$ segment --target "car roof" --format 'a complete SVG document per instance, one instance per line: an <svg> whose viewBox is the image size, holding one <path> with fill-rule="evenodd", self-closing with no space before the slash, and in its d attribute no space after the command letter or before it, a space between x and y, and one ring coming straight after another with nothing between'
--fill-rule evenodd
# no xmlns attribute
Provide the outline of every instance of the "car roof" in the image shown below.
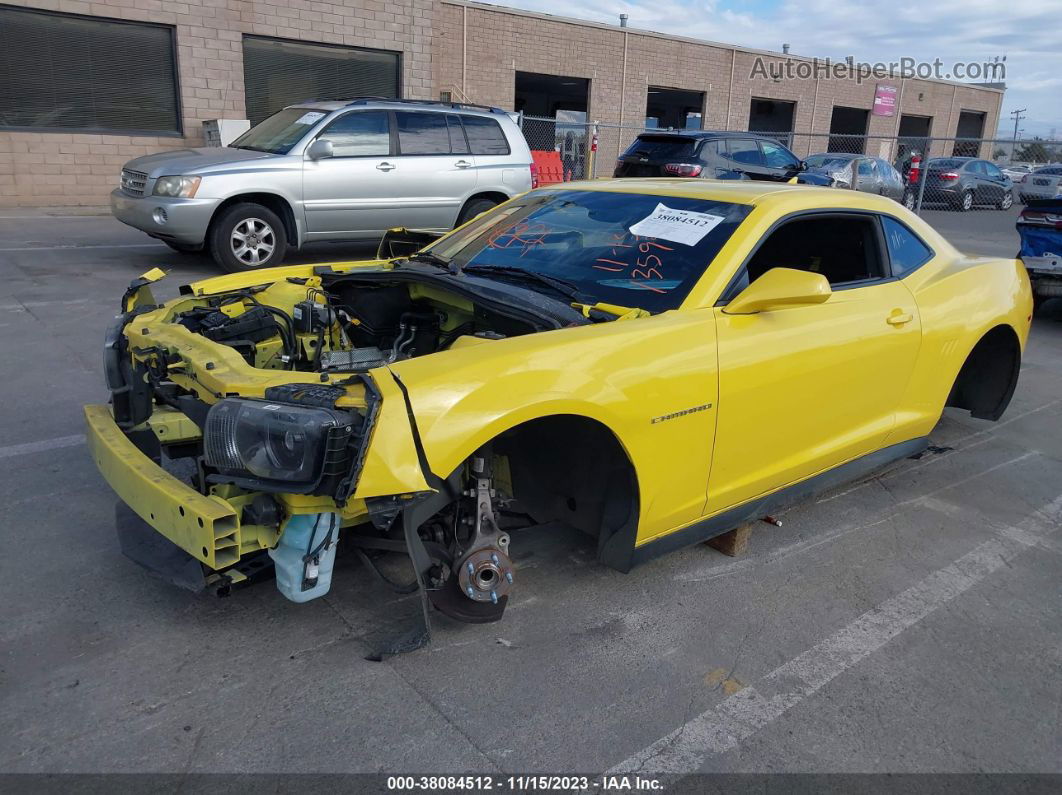
<svg viewBox="0 0 1062 795"><path fill-rule="evenodd" d="M406 108L413 107L420 110L450 112L459 112L463 114L490 116L496 117L500 115L509 116L500 108L463 103L422 100L392 99L372 97L352 97L348 99L328 100L309 100L293 103L285 108L303 108L328 112L332 112L349 107L378 108Z"/></svg>
<svg viewBox="0 0 1062 795"><path fill-rule="evenodd" d="M740 138L764 140L779 143L779 141L771 136L739 131L667 130L649 130L639 134L638 138L649 137L674 137L696 139L706 139L726 137L731 138Z"/></svg>

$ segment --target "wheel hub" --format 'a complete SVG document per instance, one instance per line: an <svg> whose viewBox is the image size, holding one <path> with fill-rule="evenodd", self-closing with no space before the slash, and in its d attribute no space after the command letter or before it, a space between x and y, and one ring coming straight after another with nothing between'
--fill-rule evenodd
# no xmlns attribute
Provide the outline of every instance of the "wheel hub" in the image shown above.
<svg viewBox="0 0 1062 795"><path fill-rule="evenodd" d="M248 218L238 223L233 230L230 243L233 255L244 264L257 265L269 259L272 255L276 246L275 234L271 226L259 218Z"/></svg>

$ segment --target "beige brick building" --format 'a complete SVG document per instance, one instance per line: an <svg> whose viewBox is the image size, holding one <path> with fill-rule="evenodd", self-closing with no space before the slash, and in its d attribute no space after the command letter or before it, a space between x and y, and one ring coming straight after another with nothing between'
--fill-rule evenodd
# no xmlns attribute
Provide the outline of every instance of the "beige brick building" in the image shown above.
<svg viewBox="0 0 1062 795"><path fill-rule="evenodd" d="M0 132L0 206L104 205L125 160L161 149L203 145L203 120L260 118L285 103L306 97L299 87L329 85L344 95L387 93L412 98L450 97L526 111L638 127L658 111L661 125L676 108L684 109L686 125L708 128L748 129L770 123L770 129L827 133L841 121L863 125L862 135L891 136L901 132L901 121L940 138L976 128L976 137L993 134L999 121L1001 90L939 81L777 80L752 74L757 58L767 67L798 58L607 25L571 20L458 0L188 0L7 0L0 12L0 85ZM872 116L877 81L896 87L896 115ZM601 156L611 158L631 135L603 127ZM35 57L47 46L68 54L67 69L38 66ZM126 54L125 41L140 47L150 58ZM82 46L91 48L92 57L78 55ZM151 115L148 129L141 129L144 115Z"/></svg>

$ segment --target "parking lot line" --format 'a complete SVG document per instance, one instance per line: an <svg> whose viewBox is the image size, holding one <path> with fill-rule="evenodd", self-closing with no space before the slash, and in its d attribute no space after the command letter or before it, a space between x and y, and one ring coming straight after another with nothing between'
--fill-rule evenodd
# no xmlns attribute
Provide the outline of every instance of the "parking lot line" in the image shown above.
<svg viewBox="0 0 1062 795"><path fill-rule="evenodd" d="M1010 560L1032 547L1054 546L1051 536L1062 516L1062 495L1035 512L1016 527L1001 527L994 536L948 565L931 573L917 584L873 608L815 646L767 674L756 686L746 687L610 769L609 774L649 773L686 773L697 770L711 754L726 753L812 695L885 644L1001 568L1008 567ZM1049 527L1037 532L1040 523Z"/></svg>
<svg viewBox="0 0 1062 795"><path fill-rule="evenodd" d="M51 439L0 447L0 459L30 454L79 445L85 443L86 439L84 433Z"/></svg>
<svg viewBox="0 0 1062 795"><path fill-rule="evenodd" d="M10 247L0 248L0 252L21 252L44 251L56 251L106 249L120 249L153 248L164 247L164 244L158 243L142 243L140 244L110 244L90 245L70 244L51 246Z"/></svg>

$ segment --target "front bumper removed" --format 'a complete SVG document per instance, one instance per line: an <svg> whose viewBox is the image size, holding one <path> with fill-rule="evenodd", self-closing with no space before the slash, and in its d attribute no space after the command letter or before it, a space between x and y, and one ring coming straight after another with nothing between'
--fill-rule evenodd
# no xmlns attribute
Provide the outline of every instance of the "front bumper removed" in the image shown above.
<svg viewBox="0 0 1062 795"><path fill-rule="evenodd" d="M238 510L220 497L203 495L168 473L139 449L118 427L107 405L89 405L84 408L89 449L103 477L123 502L148 525L189 555L215 571L237 564L240 557L240 524Z"/></svg>

